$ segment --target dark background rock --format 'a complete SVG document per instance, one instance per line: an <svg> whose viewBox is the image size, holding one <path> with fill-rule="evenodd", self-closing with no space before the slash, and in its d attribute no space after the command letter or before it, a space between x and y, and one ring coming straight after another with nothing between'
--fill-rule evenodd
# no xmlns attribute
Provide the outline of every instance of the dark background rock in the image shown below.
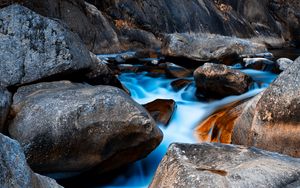
<svg viewBox="0 0 300 188"><path fill-rule="evenodd" d="M126 93L119 89L109 86L100 86L96 87L82 84L77 84L66 81L43 83L21 87L14 96L14 102L12 108L13 119L9 125L9 132L12 137L19 141L25 152L28 162L32 168L38 172L81 172L99 166L98 171L103 173L147 156L161 142L162 136L161 132L145 109L132 100Z"/></svg>
<svg viewBox="0 0 300 188"><path fill-rule="evenodd" d="M4 128L6 121L7 117L10 109L10 107L12 100L12 96L10 92L9 92L4 88L0 87L0 133L4 131L5 127Z"/></svg>
<svg viewBox="0 0 300 188"><path fill-rule="evenodd" d="M18 5L12 5L0 10L0 32L2 36L0 38L0 72L0 85L5 86L10 86L28 83L59 75L64 75L90 68L92 62L89 53L77 35L71 32L65 27L57 22L41 16L22 6Z"/></svg>
<svg viewBox="0 0 300 188"><path fill-rule="evenodd" d="M0 133L0 173L0 187L5 188L59 188L63 188L55 182L56 181L47 177L36 174L31 170L26 161L26 159L22 149L18 142L9 138L5 136Z"/></svg>
<svg viewBox="0 0 300 188"><path fill-rule="evenodd" d="M293 158L286 156L261 150L254 148L249 148L241 146L227 145L206 143L196 145L175 143L170 146L167 153L161 162L151 183L150 188L163 187L218 187L259 187L263 186L274 187L295 187L300 186L300 182L299 178L300 174L300 159Z"/></svg>

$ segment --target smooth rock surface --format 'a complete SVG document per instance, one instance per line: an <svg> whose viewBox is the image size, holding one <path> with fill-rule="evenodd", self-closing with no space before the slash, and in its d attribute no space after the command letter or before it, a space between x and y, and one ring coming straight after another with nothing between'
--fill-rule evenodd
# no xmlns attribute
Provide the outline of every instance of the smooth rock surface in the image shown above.
<svg viewBox="0 0 300 188"><path fill-rule="evenodd" d="M174 100L170 99L157 99L153 101L143 105L151 115L157 123L160 123L166 126L169 122L171 119L173 114L176 109L176 103Z"/></svg>
<svg viewBox="0 0 300 188"><path fill-rule="evenodd" d="M22 149L18 142L9 138L5 136L0 133L0 173L0 187L3 188L63 188L55 182L56 181L47 177L36 174L31 170L26 161L26 159Z"/></svg>
<svg viewBox="0 0 300 188"><path fill-rule="evenodd" d="M206 143L195 145L174 143L170 146L167 153L161 162L151 183L150 188L163 187L189 187L193 188L200 187L215 187L219 188L228 187L270 187L274 188L285 187L291 187L295 188L300 186L300 159L292 158L287 156L261 150L254 148L249 148L241 146L227 145Z"/></svg>
<svg viewBox="0 0 300 188"><path fill-rule="evenodd" d="M240 134L233 134L233 143L238 144L256 147L289 155L296 157L300 157L300 147L299 149L300 140L299 136L300 132L300 115L299 117L300 109L300 77L299 73L300 67L300 57L292 63L288 69L281 73L278 77L255 103L252 103L249 109L242 114L236 123L235 130L241 132Z"/></svg>
<svg viewBox="0 0 300 188"><path fill-rule="evenodd" d="M239 95L247 92L252 82L252 78L238 70L234 70L224 65L220 64L209 63L205 63L204 65L195 70L194 74L194 78L197 86L197 94L202 95L205 97L216 98L221 98L232 95Z"/></svg>
<svg viewBox="0 0 300 188"><path fill-rule="evenodd" d="M84 69L89 68L92 62L88 51L77 35L71 32L63 25L53 20L43 17L20 5L11 5L0 10L0 57L0 85L5 86L11 86L20 84L24 84L51 77L69 74Z"/></svg>
<svg viewBox="0 0 300 188"><path fill-rule="evenodd" d="M215 60L221 61L226 61L226 58L234 57L239 55L246 54L253 54L262 53L267 51L264 45L252 42L248 40L234 37L229 37L217 35L205 34L193 34L181 33L180 35L179 33L166 35L164 39L162 47L162 54L166 56L177 57L182 57L187 58L192 60L205 62Z"/></svg>
<svg viewBox="0 0 300 188"><path fill-rule="evenodd" d="M14 102L12 106L12 112L15 116L9 127L9 132L12 137L19 141L25 152L28 162L33 169L39 172L80 172L95 167L99 167L98 173L107 171L116 168L147 156L162 140L162 133L156 126L154 121L145 109L131 99L126 93L119 89L109 86L100 86L96 87L88 85L72 83L68 81L42 83L21 87L14 96Z"/></svg>
<svg viewBox="0 0 300 188"><path fill-rule="evenodd" d="M0 87L0 134L3 131L7 117L7 116L9 112L10 106L12 101L12 97L11 93L7 91L7 89Z"/></svg>

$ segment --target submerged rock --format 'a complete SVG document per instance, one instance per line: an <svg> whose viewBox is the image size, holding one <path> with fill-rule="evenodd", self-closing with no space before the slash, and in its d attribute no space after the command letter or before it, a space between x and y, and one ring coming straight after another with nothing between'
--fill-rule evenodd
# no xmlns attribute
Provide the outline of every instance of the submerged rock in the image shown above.
<svg viewBox="0 0 300 188"><path fill-rule="evenodd" d="M185 78L192 75L192 71L189 70L185 68L175 64L171 63L166 63L165 72L166 70L166 75L171 78Z"/></svg>
<svg viewBox="0 0 300 188"><path fill-rule="evenodd" d="M18 142L9 138L5 136L0 133L0 146L1 144L0 151L0 187L5 188L63 188L55 182L57 181L50 178L34 173L27 164L25 156L22 149Z"/></svg>
<svg viewBox="0 0 300 188"><path fill-rule="evenodd" d="M300 174L300 159L293 158L275 153L265 151L254 148L249 148L240 146L204 143L196 145L186 144L171 144L167 153L161 162L151 183L150 188L163 187L245 187L260 187L264 186L271 187L300 187L300 182L299 178Z"/></svg>
<svg viewBox="0 0 300 188"><path fill-rule="evenodd" d="M224 65L211 63L205 63L204 65L195 70L194 74L194 78L197 86L197 95L213 98L221 98L232 95L239 95L247 92L252 82L252 78L238 70L234 70Z"/></svg>
<svg viewBox="0 0 300 188"><path fill-rule="evenodd" d="M176 91L178 91L182 89L191 83L193 81L186 79L178 79L172 82L171 83L172 88Z"/></svg>
<svg viewBox="0 0 300 188"><path fill-rule="evenodd" d="M9 92L4 88L3 89L0 85L0 133L3 132L5 123L8 115L11 103L12 97L11 93Z"/></svg>
<svg viewBox="0 0 300 188"><path fill-rule="evenodd" d="M192 60L205 62L214 60L223 61L228 61L227 59L232 57L233 58L239 55L246 54L253 54L262 53L267 51L265 46L261 44L255 43L245 39L217 35L205 34L197 34L199 35L182 33L183 34L170 34L165 37L162 47L162 54L166 56L177 57L182 57L187 58Z"/></svg>
<svg viewBox="0 0 300 188"><path fill-rule="evenodd" d="M160 123L167 126L176 108L176 103L174 100L158 99L151 102L144 105L143 105L148 111L157 123Z"/></svg>
<svg viewBox="0 0 300 188"><path fill-rule="evenodd" d="M25 152L28 162L33 169L39 172L81 172L97 166L99 174L142 158L148 155L162 141L162 133L156 126L154 121L150 116L145 109L131 99L126 93L119 89L109 86L100 86L96 87L82 84L77 84L66 81L43 83L21 87L14 96L14 102L12 106L13 119L9 126L9 132L12 137L19 141Z"/></svg>
<svg viewBox="0 0 300 188"><path fill-rule="evenodd" d="M71 32L61 24L53 20L43 17L20 5L11 5L0 10L0 36L0 85L5 86L9 86L28 83L54 76L69 74L80 70L89 68L92 62L89 53L77 35Z"/></svg>

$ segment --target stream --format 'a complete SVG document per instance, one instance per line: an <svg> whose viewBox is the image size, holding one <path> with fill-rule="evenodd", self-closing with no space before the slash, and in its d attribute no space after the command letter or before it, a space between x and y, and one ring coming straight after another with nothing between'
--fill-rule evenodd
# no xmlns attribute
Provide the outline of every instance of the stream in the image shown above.
<svg viewBox="0 0 300 188"><path fill-rule="evenodd" d="M177 92L174 91L171 86L171 82L175 80L167 78L163 75L157 77L152 77L145 72L139 73L124 73L119 76L119 78L124 85L130 90L132 98L140 104L144 104L152 101L156 99L172 99L176 101L177 107L168 126L167 127L159 125L164 134L164 138L159 147L146 158L133 164L126 172L120 175L107 185L102 187L148 187L160 161L166 152L169 145L174 142L197 143L196 137L194 135L194 129L200 122L218 108L234 101L240 100L254 96L262 91L275 79L277 75L267 72L246 69L241 71L251 76L257 83L262 83L259 85L254 85L251 90L244 94L239 96L232 96L209 102L201 102L194 96L196 88L194 84L189 85Z"/></svg>

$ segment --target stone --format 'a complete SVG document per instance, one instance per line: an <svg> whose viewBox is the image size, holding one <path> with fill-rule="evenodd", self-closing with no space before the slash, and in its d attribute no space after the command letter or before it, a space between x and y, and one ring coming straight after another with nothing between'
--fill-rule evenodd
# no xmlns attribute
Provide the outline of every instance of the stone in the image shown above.
<svg viewBox="0 0 300 188"><path fill-rule="evenodd" d="M12 101L12 97L11 93L7 91L7 89L0 87L0 133L4 131L5 127L6 120L9 112L11 103Z"/></svg>
<svg viewBox="0 0 300 188"><path fill-rule="evenodd" d="M22 6L15 4L0 10L0 57L0 85L4 86L4 87L30 83L33 82L51 77L66 75L86 69L90 67L92 62L88 51L77 35L71 32L63 25L56 21L41 16Z"/></svg>
<svg viewBox="0 0 300 188"><path fill-rule="evenodd" d="M284 71L288 69L288 68L293 62L293 61L287 58L280 58L276 60L277 65L280 71Z"/></svg>
<svg viewBox="0 0 300 188"><path fill-rule="evenodd" d="M25 154L29 164L35 171L44 173L71 172L82 172L97 167L100 174L145 157L154 149L158 146L162 139L162 133L148 113L144 108L135 102L123 91L117 88L109 86L91 86L87 84L72 83L68 81L60 81L58 82L41 83L20 87L14 95L12 109L12 120L9 126L9 132L12 137L18 141L24 149Z"/></svg>
<svg viewBox="0 0 300 188"><path fill-rule="evenodd" d="M207 34L197 34L177 33L167 35L163 40L162 50L162 54L166 56L177 57L182 57L196 61L205 62L217 60L222 62L227 60L229 58L234 58L237 56L244 54L253 54L262 53L267 51L265 46L261 44L251 42L250 40L242 39L234 37L230 37L217 35Z"/></svg>
<svg viewBox="0 0 300 188"><path fill-rule="evenodd" d="M178 79L176 80L172 82L171 81L171 85L174 91L178 92L179 91L191 83L193 81L186 79Z"/></svg>
<svg viewBox="0 0 300 188"><path fill-rule="evenodd" d="M175 64L171 63L166 63L165 72L166 70L166 76L172 78L185 78L191 76L192 76L192 71L189 70L185 68Z"/></svg>
<svg viewBox="0 0 300 188"><path fill-rule="evenodd" d="M25 155L21 147L18 142L9 138L5 136L0 133L0 146L1 144L0 151L0 187L5 188L20 188L18 187L27 188L62 188L62 186L58 185L55 180L35 173L31 170L26 161Z"/></svg>
<svg viewBox="0 0 300 188"><path fill-rule="evenodd" d="M175 143L170 146L167 153L161 162L149 187L151 188L162 187L217 187L215 188L229 187L300 187L300 182L299 178L300 174L300 159L294 158L276 153L261 150L253 147L249 148L241 146L206 143L200 144L185 144Z"/></svg>
<svg viewBox="0 0 300 188"><path fill-rule="evenodd" d="M204 65L195 70L194 74L194 78L197 86L197 95L203 95L204 97L215 98L221 98L232 95L239 95L247 92L252 82L252 78L238 70L233 70L226 66L221 64L205 63Z"/></svg>
<svg viewBox="0 0 300 188"><path fill-rule="evenodd" d="M176 103L174 100L170 99L157 99L153 101L143 105L148 111L157 123L165 125L165 126L168 125L176 109Z"/></svg>
<svg viewBox="0 0 300 188"><path fill-rule="evenodd" d="M234 130L241 132L238 134L233 134L233 143L249 146L253 146L267 150L274 151L296 157L300 157L300 150L299 146L300 140L299 136L300 132L300 125L299 127L300 117L299 115L300 111L300 77L299 73L300 67L300 58L298 58L289 66L287 70L283 71L256 102L252 104L250 108L243 113L237 121Z"/></svg>
<svg viewBox="0 0 300 188"><path fill-rule="evenodd" d="M267 69L271 70L273 66L274 68L275 66L275 62L272 61L268 59L264 58L243 58L243 62L244 62L246 68L248 68L258 70L267 70Z"/></svg>

